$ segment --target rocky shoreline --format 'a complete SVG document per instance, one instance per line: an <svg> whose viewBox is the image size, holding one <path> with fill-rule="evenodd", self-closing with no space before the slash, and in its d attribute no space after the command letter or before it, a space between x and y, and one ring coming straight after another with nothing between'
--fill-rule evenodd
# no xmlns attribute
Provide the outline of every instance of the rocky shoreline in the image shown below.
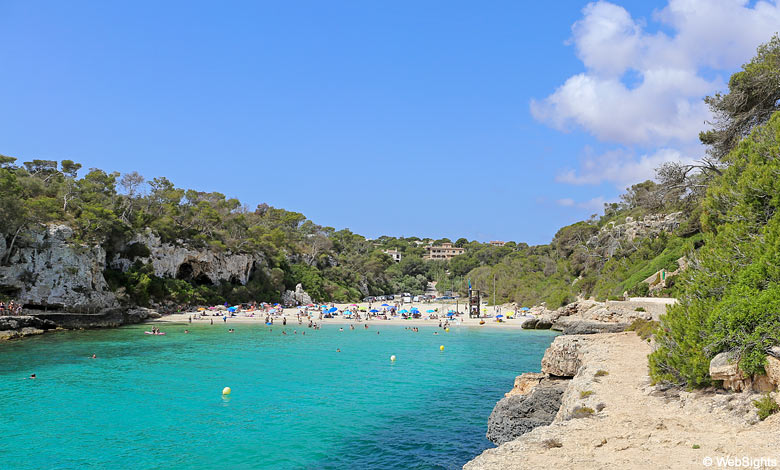
<svg viewBox="0 0 780 470"><path fill-rule="evenodd" d="M653 346L632 332L585 335L558 336L543 356L541 373L526 373L516 379L514 387L495 407L488 421L487 437L499 446L485 451L464 466L464 470L492 470L544 468L700 468L705 457L731 456L768 457L779 459L775 451L780 445L780 416L774 415L760 422L753 401L764 395L750 388L737 394L719 387L691 392L673 388L652 385L648 376L646 358ZM778 392L771 394L777 400Z"/></svg>
<svg viewBox="0 0 780 470"><path fill-rule="evenodd" d="M93 314L85 314L65 312L31 312L26 315L0 316L0 341L13 339L42 334L49 330L62 329L71 330L101 328L111 328L129 324L136 324L150 319L159 318L160 314L153 310L144 308L122 309L116 308Z"/></svg>

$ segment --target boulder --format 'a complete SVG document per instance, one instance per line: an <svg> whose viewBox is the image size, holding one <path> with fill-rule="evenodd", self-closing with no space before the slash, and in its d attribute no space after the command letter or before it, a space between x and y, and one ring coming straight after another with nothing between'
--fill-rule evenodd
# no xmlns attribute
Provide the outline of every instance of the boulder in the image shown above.
<svg viewBox="0 0 780 470"><path fill-rule="evenodd" d="M581 351L582 343L578 337L574 336L558 336L546 351L541 362L543 373L559 377L574 377L577 373L582 364L582 358Z"/></svg>
<svg viewBox="0 0 780 470"><path fill-rule="evenodd" d="M738 355L734 352L723 352L715 356L711 361L709 367L709 373L712 379L723 381L723 387L730 390L740 392L752 388L752 379L741 371L738 366Z"/></svg>
<svg viewBox="0 0 780 470"><path fill-rule="evenodd" d="M535 325L535 329L550 329L553 325L554 321L550 316L546 315L539 317Z"/></svg>
<svg viewBox="0 0 780 470"><path fill-rule="evenodd" d="M526 329L535 329L538 322L537 318L532 317L524 320L521 324L521 328Z"/></svg>
<svg viewBox="0 0 780 470"><path fill-rule="evenodd" d="M547 377L544 373L528 373L524 373L516 377L512 390L505 394L505 396L520 395L525 395L529 393Z"/></svg>
<svg viewBox="0 0 780 470"><path fill-rule="evenodd" d="M769 355L766 358L765 370L767 378L775 388L780 388L780 360L779 358Z"/></svg>
<svg viewBox="0 0 780 470"><path fill-rule="evenodd" d="M551 424L561 404L561 398L566 387L565 381L559 381L546 386L536 386L530 393L525 395L517 394L503 398L495 406L488 420L488 430L486 436L489 440L498 445L512 440L528 432L537 427Z"/></svg>
<svg viewBox="0 0 780 470"><path fill-rule="evenodd" d="M303 290L302 284L298 283L296 287L295 291L287 290L282 295L282 303L285 305L291 305L295 306L300 305L307 305L313 303L311 298L308 293Z"/></svg>

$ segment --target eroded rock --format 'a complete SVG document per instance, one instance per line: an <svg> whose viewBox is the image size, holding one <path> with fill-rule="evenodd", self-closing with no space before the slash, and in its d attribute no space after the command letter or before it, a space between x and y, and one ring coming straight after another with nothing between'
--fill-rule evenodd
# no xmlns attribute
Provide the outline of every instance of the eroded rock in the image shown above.
<svg viewBox="0 0 780 470"><path fill-rule="evenodd" d="M561 404L561 398L566 387L565 381L553 381L546 385L534 387L530 393L524 395L518 394L506 397L499 401L494 408L488 420L488 429L486 437L493 442L500 445L528 432L537 427L551 424Z"/></svg>
<svg viewBox="0 0 780 470"><path fill-rule="evenodd" d="M579 337L573 336L558 336L546 351L541 362L543 373L559 377L572 377L576 375L582 364L581 348L582 344Z"/></svg>

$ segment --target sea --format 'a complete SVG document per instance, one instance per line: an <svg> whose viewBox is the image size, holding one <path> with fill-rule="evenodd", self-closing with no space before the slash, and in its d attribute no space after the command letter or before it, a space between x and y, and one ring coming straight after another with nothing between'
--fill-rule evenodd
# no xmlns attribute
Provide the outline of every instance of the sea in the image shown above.
<svg viewBox="0 0 780 470"><path fill-rule="evenodd" d="M149 325L82 331L57 331L0 344L0 468L15 469L457 469L492 445L485 437L487 419L495 403L512 387L514 378L524 372L539 371L541 357L555 336L549 331L454 326L448 331L424 325L416 332L399 320L399 324L368 327L326 324L319 331L296 325L224 324L159 324L164 336L144 335Z"/></svg>

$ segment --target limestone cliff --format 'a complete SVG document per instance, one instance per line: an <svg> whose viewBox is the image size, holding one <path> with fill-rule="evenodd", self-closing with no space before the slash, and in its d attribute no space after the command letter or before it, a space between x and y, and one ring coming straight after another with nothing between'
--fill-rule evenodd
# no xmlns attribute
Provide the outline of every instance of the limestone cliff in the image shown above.
<svg viewBox="0 0 780 470"><path fill-rule="evenodd" d="M127 245L140 245L146 248L143 252L148 252L148 256L141 256L131 259L123 257L118 252L111 261L111 265L114 269L127 270L132 263L137 260L145 264L151 264L155 275L159 277L167 277L188 280L207 280L214 284L224 281L246 284L256 264L263 264L264 260L260 255L248 254L218 253L210 250L193 248L181 243L177 244L165 243L149 230L143 234L138 235Z"/></svg>
<svg viewBox="0 0 780 470"><path fill-rule="evenodd" d="M116 298L110 290L103 276L106 254L103 248L97 245L78 244L72 241L73 232L69 227L62 225L52 225L47 228L25 234L24 240L11 254L6 264L0 267L0 288L7 295L26 305L57 308L65 307L83 310L117 306ZM0 260L6 250L5 241L0 237L3 241L0 250Z"/></svg>

